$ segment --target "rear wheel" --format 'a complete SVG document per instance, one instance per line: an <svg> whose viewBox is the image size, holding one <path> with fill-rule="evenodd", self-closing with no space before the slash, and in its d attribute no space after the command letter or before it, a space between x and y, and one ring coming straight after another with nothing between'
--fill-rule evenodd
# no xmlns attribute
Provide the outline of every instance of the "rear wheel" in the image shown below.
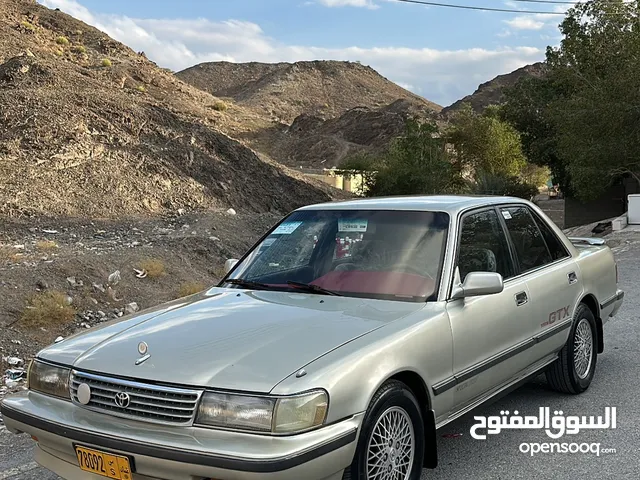
<svg viewBox="0 0 640 480"><path fill-rule="evenodd" d="M366 413L353 462L345 477L360 480L419 480L421 474L425 445L423 421L419 405L414 395L406 385L396 380L390 380L383 385L374 396Z"/></svg>
<svg viewBox="0 0 640 480"><path fill-rule="evenodd" d="M546 373L547 380L552 388L562 393L577 394L587 390L594 376L597 359L597 328L594 315L587 305L581 303L576 309L568 340L559 355L558 361L554 363Z"/></svg>

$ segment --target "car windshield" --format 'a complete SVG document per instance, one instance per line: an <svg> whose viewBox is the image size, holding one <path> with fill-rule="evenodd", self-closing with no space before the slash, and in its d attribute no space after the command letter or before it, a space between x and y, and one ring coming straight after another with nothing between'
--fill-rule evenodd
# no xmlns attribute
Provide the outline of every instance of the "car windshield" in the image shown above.
<svg viewBox="0 0 640 480"><path fill-rule="evenodd" d="M310 292L339 294L344 296L413 301L426 301L435 299L442 267L444 250L449 224L449 214L442 212L354 210L302 210L290 214L245 256L222 285L292 291L303 289Z"/></svg>

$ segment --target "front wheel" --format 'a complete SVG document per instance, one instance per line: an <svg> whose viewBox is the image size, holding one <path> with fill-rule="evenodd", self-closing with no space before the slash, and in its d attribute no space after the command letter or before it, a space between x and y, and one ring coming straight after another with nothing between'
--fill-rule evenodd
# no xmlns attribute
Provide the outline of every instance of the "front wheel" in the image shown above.
<svg viewBox="0 0 640 480"><path fill-rule="evenodd" d="M594 315L587 305L581 303L576 309L568 340L559 355L558 361L553 364L546 373L547 380L552 388L562 393L577 394L587 390L594 376L597 359L597 329Z"/></svg>
<svg viewBox="0 0 640 480"><path fill-rule="evenodd" d="M423 420L418 402L409 388L400 381L390 380L383 384L373 398L365 416L354 459L345 477L360 480L419 480L421 475L425 444Z"/></svg>

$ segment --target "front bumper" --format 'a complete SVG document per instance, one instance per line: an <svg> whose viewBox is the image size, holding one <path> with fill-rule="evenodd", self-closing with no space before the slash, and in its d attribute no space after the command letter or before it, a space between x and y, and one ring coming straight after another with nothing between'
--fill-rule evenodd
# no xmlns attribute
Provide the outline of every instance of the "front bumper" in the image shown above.
<svg viewBox="0 0 640 480"><path fill-rule="evenodd" d="M25 392L5 398L0 407L6 425L10 431L27 433L37 438L36 461L68 480L99 478L78 469L74 446L78 444L104 451L133 456L135 467L135 479L193 480L206 478L228 480L262 479L293 480L306 479L311 480L340 479L343 471L352 461L355 451L357 434L362 418L361 414L311 432L284 437L275 437L192 427L170 427L118 418L102 413L93 412L66 401L31 392Z"/></svg>

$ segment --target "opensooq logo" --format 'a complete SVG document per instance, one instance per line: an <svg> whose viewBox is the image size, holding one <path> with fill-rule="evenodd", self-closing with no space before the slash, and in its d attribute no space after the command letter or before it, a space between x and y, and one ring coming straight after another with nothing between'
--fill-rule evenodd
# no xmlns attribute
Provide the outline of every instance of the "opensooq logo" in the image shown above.
<svg viewBox="0 0 640 480"><path fill-rule="evenodd" d="M477 440L485 440L488 434L499 434L502 430L513 429L544 429L550 438L557 439L567 434L573 435L587 429L616 429L616 407L605 407L605 415L596 417L592 416L564 416L562 411L553 411L552 417L549 407L540 407L538 416L520 416L518 411L514 411L511 417L508 411L501 411L499 416L473 416L477 423L470 428L470 435ZM478 430L486 430L486 434L478 433Z"/></svg>

